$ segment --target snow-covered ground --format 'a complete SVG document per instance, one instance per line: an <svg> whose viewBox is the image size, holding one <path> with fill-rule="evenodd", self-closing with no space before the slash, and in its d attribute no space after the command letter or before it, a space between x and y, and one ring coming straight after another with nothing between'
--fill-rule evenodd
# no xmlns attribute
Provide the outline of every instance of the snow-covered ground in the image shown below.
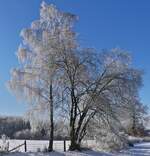
<svg viewBox="0 0 150 156"><path fill-rule="evenodd" d="M92 151L76 152L61 152L63 151L57 152L48 153L36 152L30 152L24 153L18 152L7 154L2 154L4 156L150 156L150 143L138 143L140 144L135 144L134 147L124 150L121 151L116 153L110 153L100 152ZM43 142L44 141L41 141L41 146ZM36 142L38 141L34 141L32 142ZM1 156L1 154L0 155Z"/></svg>
<svg viewBox="0 0 150 156"><path fill-rule="evenodd" d="M45 141L41 140L26 140L27 148L27 152L35 152L44 151L44 149L48 147L48 143L49 143L46 139ZM8 143L9 141L9 150L10 150L24 143L25 140L17 140L13 139L11 140L7 140ZM64 141L54 141L53 146L54 150L60 152L64 151ZM92 147L92 145L93 145L97 142L94 140L86 140L88 141L84 141L84 145L87 147ZM23 146L20 147L15 150L15 151L19 152L23 152L25 151L25 147ZM70 141L66 141L66 150L68 150L70 145ZM0 146L2 145L2 141L0 138Z"/></svg>
<svg viewBox="0 0 150 156"><path fill-rule="evenodd" d="M60 152L44 153L28 153L30 152L26 153L13 153L5 155L2 156L150 156L150 143L139 143L141 144L136 144L135 147L121 151L117 153L108 153L92 151L78 152Z"/></svg>
<svg viewBox="0 0 150 156"><path fill-rule="evenodd" d="M27 151L30 152L37 152L42 151L46 148L48 147L48 141L46 140L47 141L35 140L26 140L27 147ZM9 150L10 150L24 143L24 140L17 140L13 139L11 140L7 140L8 143L9 141ZM54 141L54 150L57 151L64 151L64 141ZM14 151L23 152L25 151L25 148L26 147L22 146L18 148ZM68 150L70 143L70 141L66 141L66 150ZM2 140L0 140L0 145L2 145Z"/></svg>
<svg viewBox="0 0 150 156"><path fill-rule="evenodd" d="M139 143L134 145L134 147L127 150L124 150L120 151L120 154L122 154L118 156L150 156L150 142L145 142L147 143Z"/></svg>

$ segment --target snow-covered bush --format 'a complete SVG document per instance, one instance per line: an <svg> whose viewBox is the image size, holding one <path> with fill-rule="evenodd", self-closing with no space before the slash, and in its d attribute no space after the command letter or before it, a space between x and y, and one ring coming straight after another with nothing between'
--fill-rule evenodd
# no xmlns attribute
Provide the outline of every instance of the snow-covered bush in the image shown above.
<svg viewBox="0 0 150 156"><path fill-rule="evenodd" d="M108 151L117 150L121 149L127 146L127 141L124 135L122 134L116 134L108 130L104 130L100 132L101 134L96 137L96 142L95 149L100 150Z"/></svg>
<svg viewBox="0 0 150 156"><path fill-rule="evenodd" d="M0 147L0 151L3 152L7 152L9 149L9 142L7 141L7 137L4 133L1 138L2 139L2 143Z"/></svg>
<svg viewBox="0 0 150 156"><path fill-rule="evenodd" d="M32 132L28 129L20 131L19 131L14 134L14 138L19 139L31 139L32 137Z"/></svg>
<svg viewBox="0 0 150 156"><path fill-rule="evenodd" d="M128 146L128 142L127 137L120 124L114 120L113 119L109 119L107 122L98 118L97 117L97 121L96 119L92 121L88 128L88 135L87 139L97 140L92 144L89 146L88 144L88 147L90 147L97 150L105 151L109 151L118 150Z"/></svg>

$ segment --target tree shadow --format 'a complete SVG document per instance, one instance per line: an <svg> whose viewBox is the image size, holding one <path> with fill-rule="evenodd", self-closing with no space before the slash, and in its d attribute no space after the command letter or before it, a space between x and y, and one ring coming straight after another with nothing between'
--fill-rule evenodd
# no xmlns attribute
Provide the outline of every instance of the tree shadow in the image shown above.
<svg viewBox="0 0 150 156"><path fill-rule="evenodd" d="M150 147L146 146L139 145L141 146L136 146L132 148L126 149L128 150L123 150L118 153L123 154L127 154L125 155L129 154L127 155L138 156L150 156Z"/></svg>

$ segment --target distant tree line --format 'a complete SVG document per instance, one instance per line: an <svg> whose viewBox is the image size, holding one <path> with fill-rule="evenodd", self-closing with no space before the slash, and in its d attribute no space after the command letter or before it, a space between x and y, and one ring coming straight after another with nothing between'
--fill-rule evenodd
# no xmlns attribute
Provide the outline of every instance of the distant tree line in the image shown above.
<svg viewBox="0 0 150 156"><path fill-rule="evenodd" d="M45 123L38 121L38 125L35 126L30 123L31 122L27 120L22 117L6 116L0 116L0 135L1 137L4 133L8 138L13 139L39 139L48 140L49 138L49 127L48 123ZM60 123L55 124L55 130L56 128L55 135L55 140L63 140L65 135L67 139L67 129L64 128L64 126L63 122L58 122ZM66 132L63 132L64 131Z"/></svg>
<svg viewBox="0 0 150 156"><path fill-rule="evenodd" d="M1 116L0 119L0 135L6 134L5 135L10 138L14 138L16 133L20 131L26 130L30 130L30 123L29 121L25 121L23 118L19 117L11 117L13 116L5 117Z"/></svg>

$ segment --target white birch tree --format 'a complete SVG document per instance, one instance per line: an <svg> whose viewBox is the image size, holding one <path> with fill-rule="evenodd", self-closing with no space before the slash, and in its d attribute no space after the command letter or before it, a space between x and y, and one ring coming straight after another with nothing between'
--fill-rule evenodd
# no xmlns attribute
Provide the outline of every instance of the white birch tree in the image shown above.
<svg viewBox="0 0 150 156"><path fill-rule="evenodd" d="M72 28L72 23L75 18L72 14L62 12L58 10L52 5L47 5L44 1L41 5L40 14L40 19L33 22L32 23L30 28L23 29L21 32L21 36L23 40L22 44L19 46L17 54L20 63L20 67L12 69L11 75L11 79L9 82L9 88L15 93L17 97L22 97L29 102L32 106L32 111L41 112L41 111L49 113L50 129L49 151L53 151L53 132L54 126L53 115L54 105L59 102L59 92L55 92L59 88L59 84L58 75L60 74L59 69L57 64L61 59L62 42L65 43L65 48L70 48L74 41L73 40L74 35L71 30Z"/></svg>

